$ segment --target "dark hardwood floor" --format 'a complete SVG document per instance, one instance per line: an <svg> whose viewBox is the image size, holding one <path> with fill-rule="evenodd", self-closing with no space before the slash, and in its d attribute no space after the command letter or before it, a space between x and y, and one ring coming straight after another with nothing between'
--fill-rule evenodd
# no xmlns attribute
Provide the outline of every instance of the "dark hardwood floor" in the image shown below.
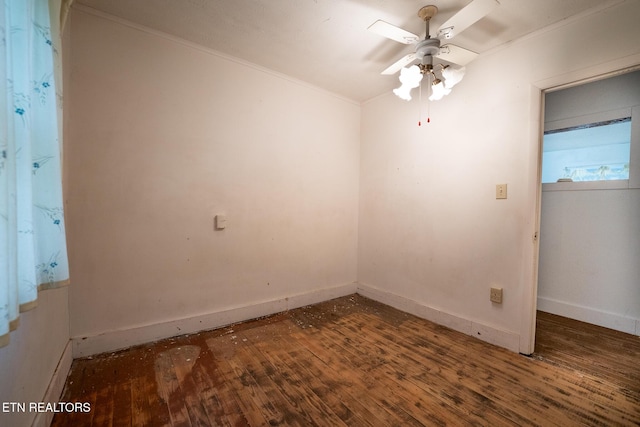
<svg viewBox="0 0 640 427"><path fill-rule="evenodd" d="M52 426L272 426L276 425L323 426L429 426L433 425L596 426L640 425L640 338L603 329L594 329L544 313L539 314L536 353L530 357L519 355L356 295L220 329L166 340L111 354L74 361L62 401L91 403L90 413L57 414Z"/></svg>
<svg viewBox="0 0 640 427"><path fill-rule="evenodd" d="M548 363L612 383L633 394L640 395L640 337L544 312L537 312L536 349L534 356Z"/></svg>

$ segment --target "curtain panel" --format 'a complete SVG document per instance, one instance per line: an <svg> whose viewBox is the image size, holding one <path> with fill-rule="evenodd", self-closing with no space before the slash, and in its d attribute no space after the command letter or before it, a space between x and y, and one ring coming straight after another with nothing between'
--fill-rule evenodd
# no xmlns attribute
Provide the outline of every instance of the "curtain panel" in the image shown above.
<svg viewBox="0 0 640 427"><path fill-rule="evenodd" d="M61 179L62 91L60 29L70 2L59 0L0 0L4 4L0 11L0 346L8 344L10 332L18 326L19 313L33 308L37 305L38 291L68 284L69 280Z"/></svg>

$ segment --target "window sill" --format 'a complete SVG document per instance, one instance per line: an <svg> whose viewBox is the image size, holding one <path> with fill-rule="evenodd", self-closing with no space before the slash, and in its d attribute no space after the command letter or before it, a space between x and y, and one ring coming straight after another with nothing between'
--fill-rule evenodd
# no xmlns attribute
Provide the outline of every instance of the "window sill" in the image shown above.
<svg viewBox="0 0 640 427"><path fill-rule="evenodd" d="M553 191L577 191L600 190L607 190L630 189L629 180L607 180L605 181L586 181L568 182L546 183L542 183L542 192Z"/></svg>

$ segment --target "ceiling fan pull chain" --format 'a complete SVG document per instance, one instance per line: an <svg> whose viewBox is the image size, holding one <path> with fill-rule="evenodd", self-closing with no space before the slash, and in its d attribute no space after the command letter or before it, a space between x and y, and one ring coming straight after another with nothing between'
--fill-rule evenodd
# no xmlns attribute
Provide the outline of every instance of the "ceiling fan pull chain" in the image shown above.
<svg viewBox="0 0 640 427"><path fill-rule="evenodd" d="M427 123L430 123L430 101L428 96L426 101L427 105ZM432 86L432 74L430 73L428 73L428 84L427 86L429 90Z"/></svg>
<svg viewBox="0 0 640 427"><path fill-rule="evenodd" d="M418 125L419 127L421 126L422 108L422 82L420 82L419 87L419 99L418 103L419 103Z"/></svg>

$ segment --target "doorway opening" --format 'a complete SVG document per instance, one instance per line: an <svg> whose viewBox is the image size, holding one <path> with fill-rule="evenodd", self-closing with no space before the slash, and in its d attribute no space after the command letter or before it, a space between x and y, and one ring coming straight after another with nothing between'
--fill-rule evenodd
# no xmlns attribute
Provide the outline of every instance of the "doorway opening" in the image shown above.
<svg viewBox="0 0 640 427"><path fill-rule="evenodd" d="M636 280L640 275L640 200L640 72L636 68L585 83L569 85L544 91L544 135L542 145L542 170L537 303L538 311L633 335L640 336L640 286ZM537 322L538 327L544 328L545 322ZM539 348L536 338L535 351Z"/></svg>

